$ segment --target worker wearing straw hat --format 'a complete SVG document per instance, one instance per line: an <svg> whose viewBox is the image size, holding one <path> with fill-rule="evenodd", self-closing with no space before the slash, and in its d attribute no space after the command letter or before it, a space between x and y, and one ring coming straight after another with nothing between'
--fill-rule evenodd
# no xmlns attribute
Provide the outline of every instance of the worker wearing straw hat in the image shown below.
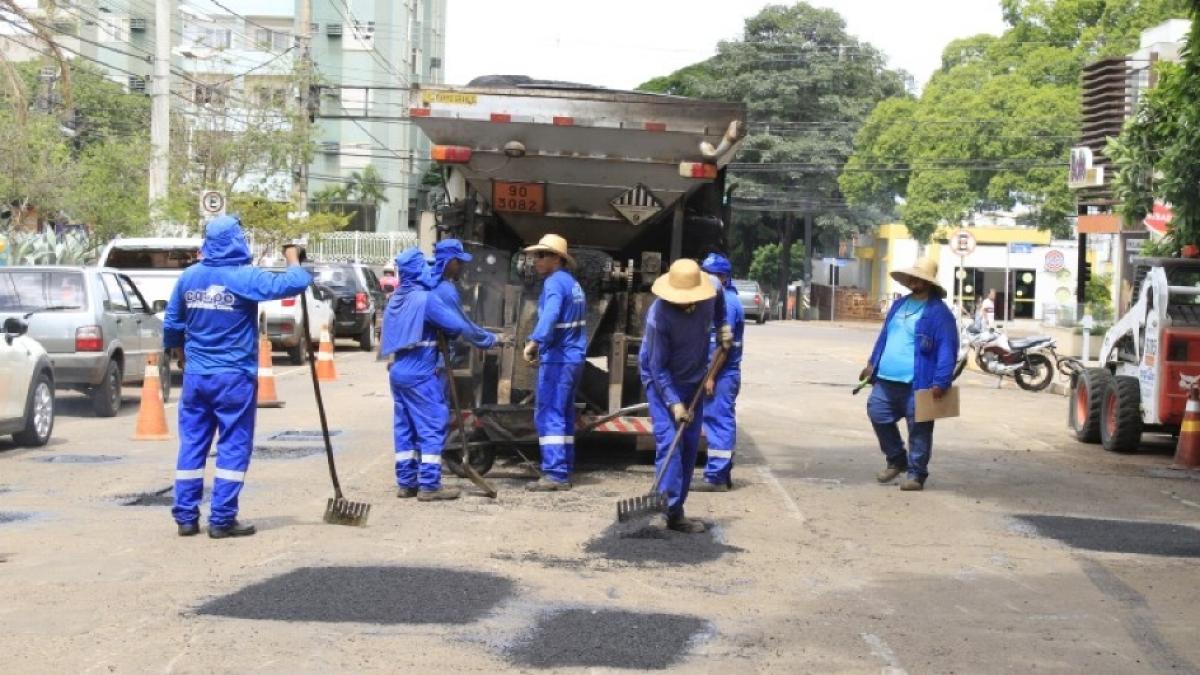
<svg viewBox="0 0 1200 675"><path fill-rule="evenodd" d="M718 289L694 260L682 259L674 262L667 273L658 278L651 289L657 298L647 312L643 341L639 355L639 369L651 414L656 445L656 472L662 476L657 489L667 496L667 527L686 533L705 532L705 523L685 516L684 509L698 452L703 418L703 396L691 412L687 406L701 385L708 367L710 331L714 323L719 324L719 338L723 345L731 338L723 316L716 315ZM666 466L662 466L675 435L677 424L685 424L677 450Z"/></svg>
<svg viewBox="0 0 1200 675"><path fill-rule="evenodd" d="M527 490L537 492L551 492L571 489L570 477L574 462L575 394L582 372L587 350L586 301L582 288L569 271L577 266L574 257L569 253L567 241L562 236L547 234L536 244L523 250L533 256L535 269L544 280L537 311L537 322L523 351L526 362L539 364L536 389L535 420L542 460L542 478L526 485Z"/></svg>
<svg viewBox="0 0 1200 675"><path fill-rule="evenodd" d="M937 280L938 263L933 259L923 259L911 268L894 271L891 277L912 292L895 303L888 314L867 366L861 374L860 380L871 379L875 385L866 408L888 465L876 477L880 484L890 483L902 473L908 474L899 489L906 491L921 491L926 481L932 449L933 422L915 422L914 391L930 389L935 399L940 399L951 385L958 349L958 331L953 313L943 301L947 293ZM908 446L906 450L897 425L902 418L907 422Z"/></svg>

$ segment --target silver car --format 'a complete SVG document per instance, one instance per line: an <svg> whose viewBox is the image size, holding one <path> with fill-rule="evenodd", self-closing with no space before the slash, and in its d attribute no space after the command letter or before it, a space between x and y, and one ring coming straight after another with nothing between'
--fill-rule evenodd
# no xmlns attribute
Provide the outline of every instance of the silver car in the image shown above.
<svg viewBox="0 0 1200 675"><path fill-rule="evenodd" d="M768 317L769 311L768 299L758 283L752 280L736 280L732 282L741 302L746 320L754 319L759 324L765 323Z"/></svg>
<svg viewBox="0 0 1200 675"><path fill-rule="evenodd" d="M129 277L114 269L62 266L0 267L0 325L9 317L23 318L28 324L28 336L41 344L50 357L56 389L75 389L89 394L95 414L106 417L115 416L120 409L123 384L138 383L144 379L146 355L159 352L158 374L165 401L170 395L169 361L162 353L162 322L155 314L156 308L148 305Z"/></svg>

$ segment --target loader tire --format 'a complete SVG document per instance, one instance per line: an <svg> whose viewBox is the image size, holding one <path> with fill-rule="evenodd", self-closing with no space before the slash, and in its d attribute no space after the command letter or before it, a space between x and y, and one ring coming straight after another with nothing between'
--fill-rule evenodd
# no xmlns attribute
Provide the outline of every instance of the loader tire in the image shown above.
<svg viewBox="0 0 1200 675"><path fill-rule="evenodd" d="M1069 423L1076 438L1081 442L1095 444L1100 443L1100 430L1102 407L1105 393L1112 376L1108 370L1103 368L1093 368L1082 371L1074 380L1069 408Z"/></svg>
<svg viewBox="0 0 1200 675"><path fill-rule="evenodd" d="M1112 452L1127 453L1137 450L1140 444L1143 424L1141 415L1140 396L1140 384L1137 378L1126 376L1114 376L1106 388L1102 406L1101 427L1101 443L1105 449Z"/></svg>

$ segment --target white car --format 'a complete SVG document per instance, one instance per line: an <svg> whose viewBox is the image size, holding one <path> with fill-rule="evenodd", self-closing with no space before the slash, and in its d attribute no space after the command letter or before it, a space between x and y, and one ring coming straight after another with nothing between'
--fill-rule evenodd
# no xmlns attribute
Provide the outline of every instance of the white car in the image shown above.
<svg viewBox="0 0 1200 675"><path fill-rule="evenodd" d="M265 330L274 350L285 351L294 365L302 365L305 361L304 345L302 339L301 317L302 318L300 295L294 297L259 303L259 316L265 323ZM331 302L333 298L332 290L319 286L310 286L306 291L309 313L310 338L313 342L315 350L323 329L332 331L334 316Z"/></svg>
<svg viewBox="0 0 1200 675"><path fill-rule="evenodd" d="M43 446L49 441L54 424L55 408L53 371L47 353L38 342L25 335L28 327L22 318L10 317L3 323L3 336L0 340L0 436L10 434L17 444L27 446Z"/></svg>
<svg viewBox="0 0 1200 675"><path fill-rule="evenodd" d="M157 313L165 308L177 281L185 269L199 260L203 239L199 238L167 237L147 238L118 238L111 241L100 256L96 266L117 269L131 278L144 298Z"/></svg>

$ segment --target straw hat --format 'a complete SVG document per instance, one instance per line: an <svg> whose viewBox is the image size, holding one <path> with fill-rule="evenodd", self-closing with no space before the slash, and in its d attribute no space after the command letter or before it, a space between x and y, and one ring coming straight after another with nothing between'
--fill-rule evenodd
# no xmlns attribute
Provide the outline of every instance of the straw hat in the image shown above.
<svg viewBox="0 0 1200 675"><path fill-rule="evenodd" d="M701 270L696 261L689 259L680 259L672 263L668 272L657 279L653 285L652 292L661 299L674 304L692 304L713 298L716 294L716 287Z"/></svg>
<svg viewBox="0 0 1200 675"><path fill-rule="evenodd" d="M527 253L544 252L552 253L561 257L569 267L575 267L577 261L568 253L568 243L566 239L556 234L545 234L537 244L525 248L523 251Z"/></svg>
<svg viewBox="0 0 1200 675"><path fill-rule="evenodd" d="M903 285L908 286L908 281L912 279L917 279L924 280L943 292L945 292L944 288L937 279L938 271L938 261L933 258L925 258L920 260L911 268L896 270L891 272L891 276L894 280Z"/></svg>

